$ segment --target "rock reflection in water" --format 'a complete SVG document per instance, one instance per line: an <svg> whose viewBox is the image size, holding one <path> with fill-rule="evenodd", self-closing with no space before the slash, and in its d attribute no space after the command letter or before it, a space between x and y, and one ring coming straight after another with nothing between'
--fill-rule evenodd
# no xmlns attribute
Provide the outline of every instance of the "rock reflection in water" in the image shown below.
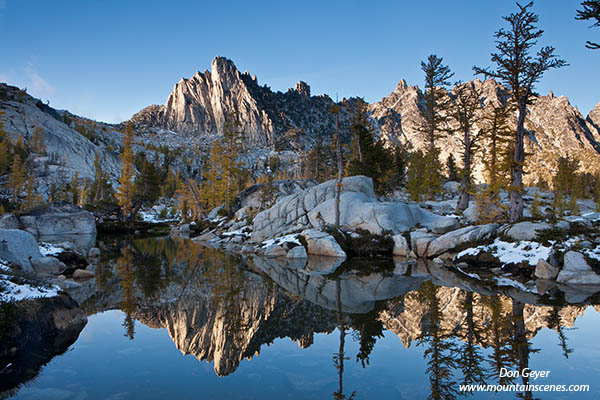
<svg viewBox="0 0 600 400"><path fill-rule="evenodd" d="M512 370L526 368L533 352L530 340L543 328L555 330L565 358L572 353L564 327L572 326L588 305L542 305L550 298L512 287L498 288L433 264L399 261L386 271L369 273L353 271L351 264L337 265L335 260L322 259L305 267L286 260L280 261L257 257L242 259L199 246L188 240L176 238L131 240L115 245L116 257L97 267L96 287L83 303L83 307L91 313L118 307L125 312L124 330L126 335L134 338L136 320L153 328L165 328L178 349L201 360L214 363L214 371L219 377L233 373L244 358L249 359L259 354L263 345L272 343L276 338L290 338L304 348L311 346L315 333L331 333L337 328L339 335L339 349L332 357L339 384L332 396L337 399L352 398L355 394L352 388L345 389L343 382L344 362L357 362L368 369L371 353L385 330L393 332L407 348L413 343L422 348L427 363L426 374L429 378L430 398L452 398L464 395L458 391L459 384L498 383L514 383L513 378L498 378L501 368ZM344 346L349 332L359 344L359 351L353 357L345 353ZM532 393L521 393L522 398L532 398Z"/></svg>

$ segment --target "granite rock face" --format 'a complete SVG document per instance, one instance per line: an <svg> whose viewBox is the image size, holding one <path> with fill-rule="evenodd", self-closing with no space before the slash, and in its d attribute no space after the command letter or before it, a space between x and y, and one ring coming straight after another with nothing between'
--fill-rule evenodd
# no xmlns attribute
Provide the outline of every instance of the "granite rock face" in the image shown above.
<svg viewBox="0 0 600 400"><path fill-rule="evenodd" d="M271 91L268 87L259 85L257 79L246 72L241 73L230 59L217 56L212 62L210 71L198 72L188 79L182 78L174 87L165 104L147 107L132 117L131 121L141 130L158 127L187 135L218 135L224 132L227 118L233 118L240 131L244 132L248 143L255 145L272 145L276 142L297 142L291 144L310 144L325 132L333 132L335 124L334 116L327 110L334 102L327 96L311 96L309 84L301 81L285 93ZM348 111L342 111L341 119L344 123L349 120Z"/></svg>
<svg viewBox="0 0 600 400"><path fill-rule="evenodd" d="M340 227L348 229L363 229L375 234L381 234L385 229L397 234L408 230L418 224L427 226L440 218L416 205L392 202L379 202L374 194L372 180L363 176L355 176L343 179L343 187L340 199ZM282 198L272 207L259 213L253 220L252 240L261 241L267 238L276 237L295 231L313 228L320 228L326 225L333 225L335 220L335 181L331 180L286 197Z"/></svg>
<svg viewBox="0 0 600 400"><path fill-rule="evenodd" d="M526 151L532 155L527 158L525 167L529 170L536 170L536 174L531 174L524 180L534 180L536 175L550 182L555 170L558 157L573 154L582 161L583 169L596 171L598 167L589 163L590 156L600 161L600 104L585 119L564 95L557 97L550 93L545 96L539 96L529 108L525 127L532 132L525 141ZM380 101L370 105L372 116L377 123L380 138L389 143L409 145L415 149L424 149L427 144L418 128L422 119L419 110L423 103L423 94L419 86L410 86L402 79L393 91ZM499 83L491 79L483 81L476 79L465 83L481 90L485 99L482 112L490 107L505 104L508 98L508 91ZM445 160L451 155L461 154L461 148L454 134L440 140L439 147L441 151L440 159ZM478 181L483 178L483 163L479 160L474 163L474 176ZM474 129L479 130L480 126L476 125Z"/></svg>
<svg viewBox="0 0 600 400"><path fill-rule="evenodd" d="M94 160L98 157L104 170L113 178L119 178L121 164L117 153L109 149L109 144L113 149L119 146L121 134L116 131L116 127L107 127L100 128L92 121L74 116L65 111L58 111L14 87L0 83L0 117L4 130L14 143L20 135L27 144L32 139L36 131L40 132L44 144L46 148L44 153L37 154L32 160L35 169L36 187L38 193L47 194L52 184L58 185L70 181L77 172L79 179L95 179ZM87 137L75 129L84 130L80 127L85 123Z"/></svg>

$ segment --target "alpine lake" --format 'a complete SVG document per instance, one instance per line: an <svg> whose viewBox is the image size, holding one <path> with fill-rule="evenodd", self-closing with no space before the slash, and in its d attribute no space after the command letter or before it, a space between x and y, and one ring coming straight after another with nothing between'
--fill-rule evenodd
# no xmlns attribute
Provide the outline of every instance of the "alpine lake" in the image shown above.
<svg viewBox="0 0 600 400"><path fill-rule="evenodd" d="M46 358L32 352L28 365L16 366L15 379L0 384L0 398L29 399L486 399L600 399L600 339L600 296L592 292L558 287L532 290L487 276L484 270L467 273L430 262L395 259L351 259L344 262L323 258L310 258L307 265L294 260L229 255L176 236L142 239L109 237L97 241L103 255L95 268L96 277L70 292L89 319L65 352ZM532 385L589 385L589 391L576 392L532 390ZM515 385L515 391L493 392L461 390L461 385Z"/></svg>

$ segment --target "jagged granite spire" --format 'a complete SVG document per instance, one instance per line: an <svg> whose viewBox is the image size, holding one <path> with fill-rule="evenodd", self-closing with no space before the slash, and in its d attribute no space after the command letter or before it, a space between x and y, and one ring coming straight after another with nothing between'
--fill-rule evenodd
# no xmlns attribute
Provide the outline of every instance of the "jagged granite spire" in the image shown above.
<svg viewBox="0 0 600 400"><path fill-rule="evenodd" d="M212 62L210 71L198 72L191 78L187 79L182 78L174 87L164 106L153 105L144 109L132 117L132 122L140 129L155 128L167 129L185 135L213 135L223 133L226 117L234 118L250 144L260 145L273 144L291 130L302 132L305 140L311 144L318 135L330 135L334 128L334 119L328 112L329 106L334 102L327 96L311 96L310 87L306 82L301 81L296 84L294 89L284 93L271 91L267 86L259 86L256 77L246 72L240 73L232 61L223 57L216 57Z"/></svg>

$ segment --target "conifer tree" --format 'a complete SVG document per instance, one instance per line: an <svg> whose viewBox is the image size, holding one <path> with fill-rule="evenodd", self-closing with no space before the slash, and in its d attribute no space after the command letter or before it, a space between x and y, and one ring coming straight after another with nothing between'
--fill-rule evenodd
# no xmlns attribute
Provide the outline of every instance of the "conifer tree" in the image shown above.
<svg viewBox="0 0 600 400"><path fill-rule="evenodd" d="M223 200L229 213L231 209L235 195L243 188L240 186L243 181L242 177L244 174L243 163L239 160L240 154L244 153L244 137L236 118L232 116L227 118L224 131L223 140L223 177L225 180L225 191Z"/></svg>
<svg viewBox="0 0 600 400"><path fill-rule="evenodd" d="M479 147L480 131L475 132L474 126L480 119L480 115L482 107L482 93L480 89L475 86L473 82L465 83L459 82L452 91L452 95L454 100L450 108L450 113L453 119L457 124L460 135L459 141L462 148L463 168L461 180L461 190L456 207L457 211L462 211L468 208L470 198L472 177L472 165L474 156Z"/></svg>
<svg viewBox="0 0 600 400"><path fill-rule="evenodd" d="M0 119L0 175L3 175L9 172L11 160L11 155L12 147L9 139L4 130L4 126L2 121ZM4 112L0 110L0 116L4 114Z"/></svg>
<svg viewBox="0 0 600 400"><path fill-rule="evenodd" d="M41 203L41 196L35 192L36 187L35 184L35 177L33 173L30 173L25 183L25 190L26 196L21 205L21 210L27 210L31 209L35 207Z"/></svg>
<svg viewBox="0 0 600 400"><path fill-rule="evenodd" d="M510 221L515 222L523 218L523 201L522 197L523 179L523 169L525 161L524 137L525 133L525 119L527 112L527 107L535 96L534 90L536 84L548 70L565 66L566 62L554 54L555 49L551 46L542 47L534 57L530 53L544 31L537 28L538 16L528 9L533 6L533 1L523 6L517 3L519 11L503 18L510 26L509 30L501 29L495 33L497 53L491 53L491 61L497 65L497 69L474 67L475 73L498 79L502 83L509 88L512 100L516 107L518 114L514 145L515 145L511 169L510 206Z"/></svg>
<svg viewBox="0 0 600 400"><path fill-rule="evenodd" d="M21 193L26 179L26 168L21 159L20 155L15 153L11 167L11 170L8 181L8 186L11 190L12 194L12 202L17 204L18 197Z"/></svg>
<svg viewBox="0 0 600 400"><path fill-rule="evenodd" d="M427 197L431 197L440 190L441 182L441 166L439 158L440 151L438 147L439 138L444 135L447 129L448 118L447 111L451 103L450 99L445 88L450 84L449 80L455 75L451 72L449 67L442 64L443 58L433 54L428 57L427 62L421 62L421 68L425 75L425 83L422 103L419 110L422 117L421 124L418 128L426 137L427 146L425 154L427 159L428 167L424 172L423 179L427 189Z"/></svg>
<svg viewBox="0 0 600 400"><path fill-rule="evenodd" d="M335 137L336 151L335 149L337 164L337 174L335 190L335 215L334 226L339 229L340 221L340 199L342 188L343 166L341 148L341 140L339 132L339 112L341 111L341 107L336 104L331 106L329 111L333 114L335 114Z"/></svg>
<svg viewBox="0 0 600 400"><path fill-rule="evenodd" d="M123 151L120 158L121 158L122 169L116 196L124 219L127 220L132 218L134 189L133 180L135 175L134 164L133 142L134 132L132 123L128 123L125 129L125 134L123 140Z"/></svg>
<svg viewBox="0 0 600 400"><path fill-rule="evenodd" d="M447 176L449 181L457 181L459 178L459 173L458 168L456 164L454 156L451 154L449 154L446 160L446 164Z"/></svg>
<svg viewBox="0 0 600 400"><path fill-rule="evenodd" d="M142 157L140 172L135 178L134 183L134 202L138 207L144 205L151 205L158 200L160 193L160 177L159 172L153 163L147 160L145 156Z"/></svg>
<svg viewBox="0 0 600 400"><path fill-rule="evenodd" d="M44 133L43 128L35 127L33 133L29 146L30 146L32 152L39 154L46 154L46 146L44 138Z"/></svg>
<svg viewBox="0 0 600 400"><path fill-rule="evenodd" d="M365 102L359 99L350 127L350 131L352 135L351 156L352 158L347 165L347 175L351 176L360 175L368 176L373 179L374 186L376 193L383 193L391 191L401 185L404 178L406 165L406 155L403 149L399 147L391 148L385 148L380 140L375 142L374 129L369 120L367 105Z"/></svg>
<svg viewBox="0 0 600 400"><path fill-rule="evenodd" d="M204 201L208 208L213 208L224 203L228 213L230 212L236 194L243 188L248 176L239 157L244 151L244 142L243 133L239 130L239 125L233 117L227 117L225 125L223 137L214 141L206 165L206 170L204 174L205 180L203 187L202 194Z"/></svg>
<svg viewBox="0 0 600 400"><path fill-rule="evenodd" d="M591 27L600 27L600 0L586 0L581 3L582 9L577 11L575 19L580 20L590 20L594 21ZM587 48L596 50L600 49L600 44L590 41L586 41L586 46Z"/></svg>
<svg viewBox="0 0 600 400"><path fill-rule="evenodd" d="M224 151L224 147L220 140L215 140L212 145L209 157L206 166L207 169L204 174L205 180L203 187L202 194L206 205L209 210L222 204L224 200L227 188L226 184L224 164L222 155Z"/></svg>
<svg viewBox="0 0 600 400"><path fill-rule="evenodd" d="M77 171L76 171L71 181L69 182L68 187L68 201L73 204L77 204L78 200L80 196L79 172Z"/></svg>
<svg viewBox="0 0 600 400"><path fill-rule="evenodd" d="M581 178L577 172L581 162L569 155L565 157L559 157L557 165L557 171L553 179L553 187L555 195L555 208L557 208L561 214L565 209L569 209L573 214L579 212L576 200L581 196L582 187L580 182ZM565 204L565 196L569 196L569 201Z"/></svg>
<svg viewBox="0 0 600 400"><path fill-rule="evenodd" d="M487 177L488 186L492 195L496 197L499 193L500 188L507 187L510 181L510 167L512 158L514 135L513 131L509 128L508 123L512 110L510 106L503 104L490 104L488 108L489 110L484 117L482 129L482 133L487 140L488 145L483 152L483 161Z"/></svg>
<svg viewBox="0 0 600 400"><path fill-rule="evenodd" d="M422 151L418 150L413 152L409 156L409 166L407 172L407 191L411 199L415 201L421 201L427 193L429 189L428 184L422 177L426 175L426 170L430 167L428 158Z"/></svg>
<svg viewBox="0 0 600 400"><path fill-rule="evenodd" d="M94 164L95 174L95 179L91 185L89 192L89 202L96 206L108 203L113 203L114 199L114 192L112 186L109 181L108 173L102 169L101 162L99 155L96 152Z"/></svg>

